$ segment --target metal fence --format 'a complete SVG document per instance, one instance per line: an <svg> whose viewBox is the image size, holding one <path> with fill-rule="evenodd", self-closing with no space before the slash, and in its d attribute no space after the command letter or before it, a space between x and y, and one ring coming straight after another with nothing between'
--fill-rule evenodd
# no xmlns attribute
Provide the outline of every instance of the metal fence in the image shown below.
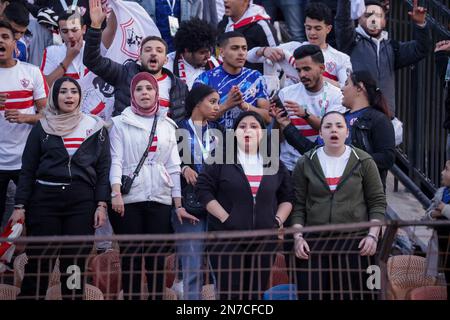
<svg viewBox="0 0 450 320"><path fill-rule="evenodd" d="M437 41L450 38L450 0L424 0L420 3L427 8L429 13L427 22L432 26L433 48L430 48L430 53L426 59L414 66L400 70L396 76L396 92L397 116L404 124L404 141L398 150L397 164L422 190L430 199L440 183L440 173L445 163L446 132L442 127L444 116L444 96L443 83L438 77L432 52ZM408 13L411 8L412 0L390 1L389 30L390 38L400 41L406 41L412 39L412 27Z"/></svg>
<svg viewBox="0 0 450 320"><path fill-rule="evenodd" d="M447 299L446 285L450 279L450 222L407 222L392 221L384 223L364 223L309 227L301 229L310 249L308 260L300 260L294 256L292 234L299 230L288 229L280 231L268 230L166 235L128 235L99 238L80 236L20 238L13 243L16 247L14 257L0 265L0 299L45 299L49 300L72 299L100 300L143 299L164 299L168 300L187 299L197 294L197 300L334 300L435 299ZM415 251L413 246L406 252L398 249L398 231L405 227L420 228L429 227L438 228L440 241L432 240L429 252ZM378 243L377 255L371 257L361 257L359 245L370 226L383 226L384 232ZM193 246L201 240L205 250L173 253L176 242ZM94 243L99 240L112 242L113 248L104 252L96 252ZM174 288L182 268L185 282L191 284L182 292ZM179 259L185 263L184 268L178 264ZM199 258L200 264L196 265L194 258Z"/></svg>

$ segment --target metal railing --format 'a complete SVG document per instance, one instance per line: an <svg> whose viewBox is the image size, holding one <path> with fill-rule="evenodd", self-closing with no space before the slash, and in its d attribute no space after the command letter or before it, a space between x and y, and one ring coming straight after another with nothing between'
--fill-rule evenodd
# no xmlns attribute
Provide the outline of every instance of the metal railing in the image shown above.
<svg viewBox="0 0 450 320"><path fill-rule="evenodd" d="M422 61L413 67L400 69L396 76L396 91L397 117L404 123L404 142L398 149L397 164L399 168L411 178L414 182L430 199L440 183L440 173L445 163L446 130L442 126L444 118L444 97L443 82L438 77L432 52L437 41L450 38L450 0L425 0L420 3L427 8L429 14L427 21L432 27L433 48L430 48L430 54ZM412 26L408 14L412 4L412 0L390 1L390 9L389 28L390 38L400 41L406 41L412 39Z"/></svg>
<svg viewBox="0 0 450 320"><path fill-rule="evenodd" d="M308 260L297 259L294 253L292 236L296 229L244 231L166 235L124 235L99 238L83 236L36 237L22 237L13 242L16 247L14 258L8 262L4 262L8 268L0 268L0 299L45 299L50 300L73 299L101 300L142 299L157 299L176 300L198 292L198 300L316 300L340 300L413 299L412 291L431 286L434 293L438 293L437 299L446 299L446 285L450 280L450 221L428 221L386 221L308 227L301 229L310 249ZM408 255L400 255L395 245L399 229L404 228L439 228L441 241L427 253L413 251ZM176 253L180 259L184 256L201 258L202 263L196 268L188 260L182 271L190 285L184 288L184 296L174 290L173 284L180 268L173 252L174 243L181 242L200 241L204 242L204 250ZM384 232L379 241L376 255L369 257L361 255L360 243L371 226L383 226ZM112 249L100 254L93 249L94 241L107 240L115 243Z"/></svg>

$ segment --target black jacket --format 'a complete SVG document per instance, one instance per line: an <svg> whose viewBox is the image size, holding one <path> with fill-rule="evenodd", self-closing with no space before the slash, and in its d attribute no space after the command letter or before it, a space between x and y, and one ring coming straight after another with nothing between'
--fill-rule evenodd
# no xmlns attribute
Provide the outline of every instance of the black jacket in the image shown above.
<svg viewBox="0 0 450 320"><path fill-rule="evenodd" d="M275 217L279 203L288 202L293 203L294 197L292 180L288 171L284 165L280 162L280 166L276 174L263 176L261 183L256 196L256 203L254 204L249 182L248 181L241 165L237 164L221 164L205 165L203 170L198 177L195 190L200 202L205 206L212 200L217 200L230 216L223 224L219 220L210 214L208 216L208 229L212 231L219 230L249 230L273 228L277 223Z"/></svg>
<svg viewBox="0 0 450 320"><path fill-rule="evenodd" d="M109 201L110 197L110 193L109 172L111 164L110 146L108 132L105 127L101 129L84 141L74 155L70 158L64 145L63 139L59 136L49 135L44 131L39 121L33 128L30 133L22 156L22 167L17 188L15 199L15 204L23 204L27 206L31 198L36 179L59 183L84 182L91 186L95 189L95 201Z"/></svg>
<svg viewBox="0 0 450 320"><path fill-rule="evenodd" d="M114 97L115 97L113 116L120 115L123 110L130 105L130 86L132 78L139 72L146 71L135 61L129 60L122 65L108 58L102 57L100 52L101 34L101 29L88 28L85 38L85 46L83 60L84 65L91 71L100 77L109 84L115 87ZM163 72L168 74L171 79L172 86L169 92L170 99L169 116L175 121L181 121L185 116L185 100L188 93L188 87L182 80L176 77L167 69L163 68Z"/></svg>
<svg viewBox="0 0 450 320"><path fill-rule="evenodd" d="M278 41L275 30L272 24L269 21L264 20L260 23L266 23L268 28L265 30L270 30L270 35L266 35L264 28L257 22L249 24L234 30L241 33L245 36L247 42L247 46L248 50L249 50L255 47L262 47L273 46L278 45ZM245 66L252 69L257 70L262 74L264 74L263 65L262 63L252 63L246 62ZM224 33L228 22L228 16L224 16L224 18L218 25L218 34L220 35ZM276 42L274 43L269 43L268 36L274 39L270 42Z"/></svg>
<svg viewBox="0 0 450 320"><path fill-rule="evenodd" d="M439 51L435 53L435 62L439 77L443 83L445 96L445 117L443 125L444 129L450 130L450 87L449 83L445 81L445 76L448 62L450 57L450 53L445 51Z"/></svg>
<svg viewBox="0 0 450 320"><path fill-rule="evenodd" d="M353 124L351 128L351 143L352 145L365 151L372 156L378 168L384 187L386 183L387 171L393 166L395 159L395 133L391 122L386 115L373 108L368 108ZM300 132L291 124L282 131L288 143L292 145L296 150L303 154L317 145L300 134Z"/></svg>

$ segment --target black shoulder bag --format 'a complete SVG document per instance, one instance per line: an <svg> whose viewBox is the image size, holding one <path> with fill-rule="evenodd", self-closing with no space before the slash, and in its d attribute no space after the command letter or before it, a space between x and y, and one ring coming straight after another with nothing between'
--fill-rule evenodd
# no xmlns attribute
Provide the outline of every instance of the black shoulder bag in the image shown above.
<svg viewBox="0 0 450 320"><path fill-rule="evenodd" d="M133 173L132 177L131 177L127 175L122 175L121 180L121 193L124 194L128 194L130 191L135 178L137 177L148 155L153 139L156 130L157 120L158 120L156 114L154 120L149 138L149 141L145 151L138 164L137 167Z"/></svg>

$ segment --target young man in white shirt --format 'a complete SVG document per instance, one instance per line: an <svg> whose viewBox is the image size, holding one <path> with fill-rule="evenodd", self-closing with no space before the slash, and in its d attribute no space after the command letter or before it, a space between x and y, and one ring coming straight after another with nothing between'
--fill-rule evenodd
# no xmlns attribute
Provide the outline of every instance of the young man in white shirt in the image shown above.
<svg viewBox="0 0 450 320"><path fill-rule="evenodd" d="M45 49L41 65L41 69L46 78L49 87L51 87L55 80L63 76L68 76L78 81L83 89L83 78L90 72L83 62L83 55L85 46L84 35L86 31L86 26L82 16L76 11L67 11L60 15L58 21L59 31L64 44L50 46ZM103 34L102 41L103 46L101 48L103 53L111 43L114 35L111 31L116 29L116 22L113 12L108 21L108 25Z"/></svg>
<svg viewBox="0 0 450 320"><path fill-rule="evenodd" d="M190 90L196 78L205 71L211 70L219 65L218 61L211 55L211 50L215 47L216 39L216 31L208 22L193 17L192 19L181 23L180 27L175 35L174 40L175 51L168 54L168 61L164 66L169 70L177 77L184 81Z"/></svg>
<svg viewBox="0 0 450 320"><path fill-rule="evenodd" d="M342 106L342 95L341 90L337 87L328 83L325 79L323 73L325 69L324 60L324 56L321 49L317 46L308 44L300 47L294 51L295 64L301 83L292 85L281 90L278 95L289 116L291 123L300 131L302 135L314 142L318 137L321 117L327 112L332 111L345 112L345 107ZM301 155L290 145L285 140L281 144L281 153L280 158L291 172L292 171L298 159Z"/></svg>
<svg viewBox="0 0 450 320"><path fill-rule="evenodd" d="M0 223L4 214L6 194L8 185L11 180L17 183L21 166L21 158L28 135L33 125L39 120L40 116L39 112L45 107L47 99L48 88L45 82L43 75L37 67L27 63L22 62L13 58L13 52L16 47L16 41L14 38L14 30L11 25L7 22L0 20L0 80L0 125L0 130L2 134L0 136Z"/></svg>
<svg viewBox="0 0 450 320"><path fill-rule="evenodd" d="M347 76L347 71L352 69L350 58L347 54L341 52L330 46L327 42L327 37L332 29L332 14L330 8L323 3L311 3L306 6L305 30L308 41L302 43L295 41L288 42L275 47L256 47L249 51L247 61L254 63L260 63L265 62L265 75L270 75L276 73L277 69L282 69L286 75L286 79L285 86L299 82L300 80L295 69L295 60L293 56L293 52L302 45L311 44L319 46L322 50L325 60L325 66L324 75L327 81L337 86L344 86Z"/></svg>

